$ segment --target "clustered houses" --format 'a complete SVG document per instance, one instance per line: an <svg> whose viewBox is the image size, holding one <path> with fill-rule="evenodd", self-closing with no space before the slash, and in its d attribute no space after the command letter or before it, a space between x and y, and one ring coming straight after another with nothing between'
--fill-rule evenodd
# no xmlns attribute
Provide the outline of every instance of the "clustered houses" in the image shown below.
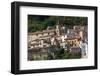
<svg viewBox="0 0 100 76"><path fill-rule="evenodd" d="M50 41L49 40L51 37L52 36L54 35L54 30L43 30L45 31L40 32L42 31L31 33L28 34L28 40L29 48L30 48L39 47L37 48L47 46L50 44L46 44L46 41Z"/></svg>
<svg viewBox="0 0 100 76"><path fill-rule="evenodd" d="M84 26L74 26L73 29L67 29L66 27L62 26L61 27L58 23L55 28L50 28L49 26L46 30L34 32L32 33L28 33L28 51L30 55L29 56L29 60L31 60L31 58L36 59L34 60L38 59L42 58L40 59L45 59L47 56L47 48L48 48L53 45L54 46L60 46L60 47L65 49L65 50L69 49L71 53L72 52L76 52L80 51L79 45L80 43L80 39L83 40L87 40L87 30L84 30L87 28Z"/></svg>

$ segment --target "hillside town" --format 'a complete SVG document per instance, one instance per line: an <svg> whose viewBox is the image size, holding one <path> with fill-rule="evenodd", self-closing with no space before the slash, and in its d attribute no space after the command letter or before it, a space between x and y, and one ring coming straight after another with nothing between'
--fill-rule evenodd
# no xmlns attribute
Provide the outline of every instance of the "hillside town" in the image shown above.
<svg viewBox="0 0 100 76"><path fill-rule="evenodd" d="M67 51L73 54L76 53L74 54L80 53L81 55L80 59L81 58L87 58L88 50L87 46L88 44L87 26L83 26L79 25L72 26L74 27L70 29L64 26L65 25L60 25L59 22L55 25L55 27L48 26L45 30L33 32L29 32L28 35L28 60L41 60L56 59L56 54L60 49L64 49L64 51Z"/></svg>

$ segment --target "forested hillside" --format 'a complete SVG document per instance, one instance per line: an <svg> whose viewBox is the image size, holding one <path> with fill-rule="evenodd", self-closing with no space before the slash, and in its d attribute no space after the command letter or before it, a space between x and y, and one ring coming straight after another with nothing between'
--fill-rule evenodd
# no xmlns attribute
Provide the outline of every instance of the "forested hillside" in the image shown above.
<svg viewBox="0 0 100 76"><path fill-rule="evenodd" d="M67 16L50 16L36 15L28 15L28 32L32 32L41 31L47 28L47 26L50 26L54 27L58 22L59 20L59 24L63 25L67 27L71 28L75 25L81 25L82 26L87 25L88 19L87 17L81 17Z"/></svg>

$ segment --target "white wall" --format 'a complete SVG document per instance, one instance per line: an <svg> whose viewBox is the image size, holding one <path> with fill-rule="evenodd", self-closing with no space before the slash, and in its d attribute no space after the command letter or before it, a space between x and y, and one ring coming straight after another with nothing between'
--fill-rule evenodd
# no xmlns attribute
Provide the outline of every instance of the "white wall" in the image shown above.
<svg viewBox="0 0 100 76"><path fill-rule="evenodd" d="M0 76L14 76L14 75L10 73L10 65L11 47L10 49L11 45L11 38L10 40L11 36L10 38L11 34L11 14L10 16L11 12L11 5L10 5L13 0L1 0L0 5ZM66 4L82 5L98 6L98 13L100 13L100 4L100 0L20 0L22 1L37 2L51 3ZM99 76L100 72L100 67L99 70L93 70L77 71L69 71L61 72L45 73L35 74L33 75L36 76L56 76L54 75L58 76L62 76L62 75L64 76L68 75L66 76L71 76L75 75L80 76L85 76L89 75L88 76L92 75ZM98 40L99 38L98 42L99 44L100 40L100 35L99 33ZM99 53L100 47L98 50L99 55L98 58L100 58L100 51ZM26 74L26 76L32 76L33 74ZM100 14L98 16L98 22L100 18ZM100 66L100 59L98 59L99 61L99 68ZM100 25L98 28L100 29ZM100 23L100 21L99 23L98 26ZM100 30L99 31L100 33Z"/></svg>

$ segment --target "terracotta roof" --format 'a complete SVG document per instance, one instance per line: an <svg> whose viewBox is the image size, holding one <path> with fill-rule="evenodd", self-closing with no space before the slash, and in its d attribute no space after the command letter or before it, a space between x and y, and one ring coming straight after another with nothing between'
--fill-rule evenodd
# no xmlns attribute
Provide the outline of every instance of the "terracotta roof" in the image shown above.
<svg viewBox="0 0 100 76"><path fill-rule="evenodd" d="M39 34L48 33L56 31L54 30L42 30L44 31L40 31L28 33L28 35L32 35Z"/></svg>
<svg viewBox="0 0 100 76"><path fill-rule="evenodd" d="M39 43L32 43L31 45L35 46L33 45L39 45Z"/></svg>
<svg viewBox="0 0 100 76"><path fill-rule="evenodd" d="M74 36L70 37L67 37L65 40L77 39L80 39L80 36Z"/></svg>
<svg viewBox="0 0 100 76"><path fill-rule="evenodd" d="M42 36L38 38L40 39L41 38L50 37L54 35L49 35L47 36Z"/></svg>

